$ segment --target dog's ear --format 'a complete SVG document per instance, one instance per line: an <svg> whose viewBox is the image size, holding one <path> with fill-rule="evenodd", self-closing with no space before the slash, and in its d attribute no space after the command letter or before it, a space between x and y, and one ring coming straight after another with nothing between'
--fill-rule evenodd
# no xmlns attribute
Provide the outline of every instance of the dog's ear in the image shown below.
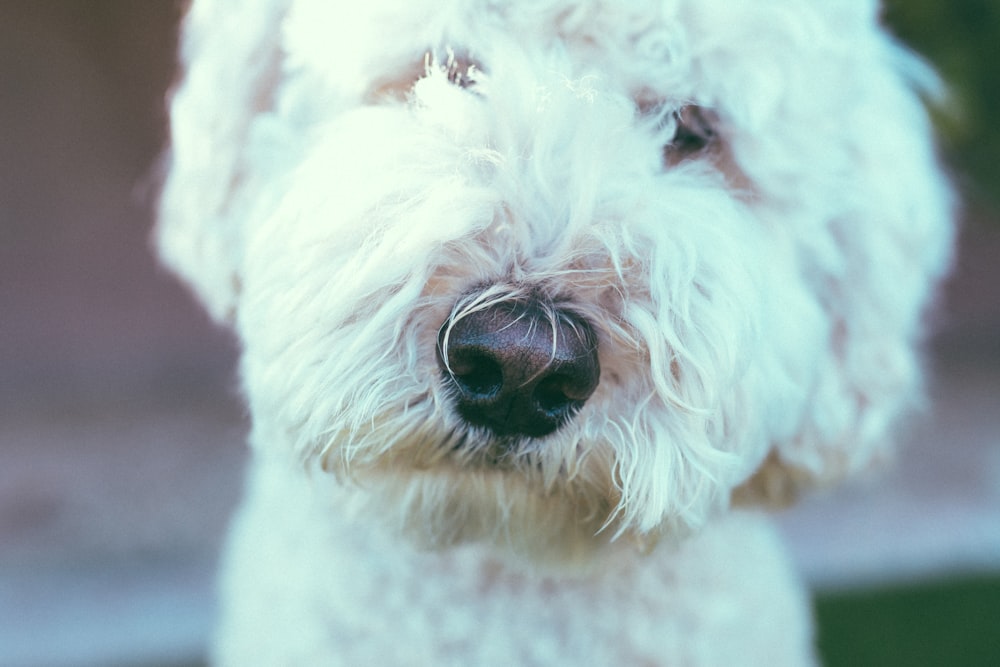
<svg viewBox="0 0 1000 667"><path fill-rule="evenodd" d="M247 155L247 138L255 118L270 107L272 93L280 66L280 30L287 0L247 0L233 3L225 0L198 0L193 2L182 24L180 47L181 73L169 104L171 147L164 159L165 179L159 205L159 218L154 240L162 260L191 286L217 321L231 321L239 296L244 217L252 193L246 192L253 173Z"/></svg>
<svg viewBox="0 0 1000 667"><path fill-rule="evenodd" d="M804 488L826 486L877 465L893 455L892 436L924 399L924 370L920 354L928 328L928 306L952 262L955 204L949 184L938 161L926 106L945 102L943 87L926 64L880 33L871 52L878 55L856 76L865 78L849 109L842 109L835 141L851 161L848 180L838 195L837 216L804 236L801 264L828 321L825 359L807 374L801 390L808 393L807 414L791 436L773 444L769 455L755 475L734 493L734 502L788 503Z"/></svg>

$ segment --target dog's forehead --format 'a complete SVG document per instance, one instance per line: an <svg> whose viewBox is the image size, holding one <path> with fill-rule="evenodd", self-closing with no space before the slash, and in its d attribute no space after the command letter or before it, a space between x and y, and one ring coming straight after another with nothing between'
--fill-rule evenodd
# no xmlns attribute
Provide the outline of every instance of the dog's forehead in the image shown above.
<svg viewBox="0 0 1000 667"><path fill-rule="evenodd" d="M738 75L731 63L735 59L764 62L792 49L801 53L803 46L820 47L827 41L845 41L860 28L870 24L875 13L874 0L774 0L742 4L724 0L417 0L403 3L393 0L369 0L364 3L332 3L321 0L295 0L284 24L284 46L290 65L316 72L343 95L364 95L373 81L415 68L429 49L464 48L487 67L519 50L531 58L560 52L577 68L566 75L585 75L588 70L599 70L625 90L688 95L703 73L702 63L727 59L725 71Z"/></svg>

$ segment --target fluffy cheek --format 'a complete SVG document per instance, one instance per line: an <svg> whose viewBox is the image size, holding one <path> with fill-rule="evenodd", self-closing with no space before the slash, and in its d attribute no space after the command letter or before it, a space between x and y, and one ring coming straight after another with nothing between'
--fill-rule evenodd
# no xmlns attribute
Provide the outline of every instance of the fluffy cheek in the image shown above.
<svg viewBox="0 0 1000 667"><path fill-rule="evenodd" d="M272 439L258 438L258 446L290 448L302 461L314 459L334 442L343 443L343 457L365 459L383 455L393 440L385 436L386 430L428 440L442 440L442 434L428 427L436 422L437 367L434 358L435 320L443 321L448 311L431 301L421 301L424 280L422 266L386 285L373 283L358 294L342 286L354 274L362 285L370 257L333 248L324 254L315 247L299 252L277 243L247 275L238 325L245 348L241 366L254 420L277 431Z"/></svg>
<svg viewBox="0 0 1000 667"><path fill-rule="evenodd" d="M408 412L411 422L423 409L423 422L431 418L435 403L429 400L437 375L433 346L437 328L447 315L452 303L427 292L427 285L442 273L438 265L444 246L491 224L496 206L484 190L473 187L444 144L427 145L432 137L422 139L404 109L380 108L345 114L327 129L306 160L285 183L276 184L277 209L255 228L247 243L243 271L243 295L236 324L246 349L242 368L254 416L282 428L284 437L304 459L318 454L336 434L354 435L372 430L372 420L389 411ZM427 164L426 154L441 157L440 169Z"/></svg>

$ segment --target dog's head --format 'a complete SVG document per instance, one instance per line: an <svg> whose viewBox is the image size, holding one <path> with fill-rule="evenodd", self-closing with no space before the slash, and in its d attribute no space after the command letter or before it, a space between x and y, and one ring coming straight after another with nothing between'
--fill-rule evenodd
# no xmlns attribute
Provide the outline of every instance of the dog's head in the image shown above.
<svg viewBox="0 0 1000 667"><path fill-rule="evenodd" d="M299 458L350 481L387 516L429 545L484 539L540 554L566 554L623 534L641 539L695 528L732 501L782 497L798 486L835 480L880 457L892 423L919 395L918 341L922 306L949 260L949 196L935 165L927 120L912 84L924 70L879 30L874 4L865 1L733 3L727 0L366 2L359 6L308 0L232 4L195 1L183 37L185 74L172 102L173 149L158 238L165 260L190 282L217 318L233 323L245 347L242 369L255 423L255 446Z"/></svg>

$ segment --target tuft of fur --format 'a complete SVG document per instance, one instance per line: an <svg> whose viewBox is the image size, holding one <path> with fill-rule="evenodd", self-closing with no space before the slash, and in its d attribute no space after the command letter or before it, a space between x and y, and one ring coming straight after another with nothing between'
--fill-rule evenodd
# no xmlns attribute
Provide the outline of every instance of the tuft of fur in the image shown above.
<svg viewBox="0 0 1000 667"><path fill-rule="evenodd" d="M880 29L874 1L771 0L740 5L724 0L413 0L371 0L360 6L312 0L195 1L184 25L181 80L171 102L173 148L156 237L162 256L243 344L241 374L252 418L253 474L228 557L219 660L228 664L356 664L362 657L395 663L664 664L803 663L810 661L808 616L801 591L755 509L862 471L888 456L893 428L922 398L922 312L951 259L951 196L936 161L916 83L927 70ZM572 420L547 437L500 439L458 417L437 359L439 334L477 308L527 298L588 322L602 371L598 388ZM480 616L498 624L492 631L469 624Z"/></svg>

